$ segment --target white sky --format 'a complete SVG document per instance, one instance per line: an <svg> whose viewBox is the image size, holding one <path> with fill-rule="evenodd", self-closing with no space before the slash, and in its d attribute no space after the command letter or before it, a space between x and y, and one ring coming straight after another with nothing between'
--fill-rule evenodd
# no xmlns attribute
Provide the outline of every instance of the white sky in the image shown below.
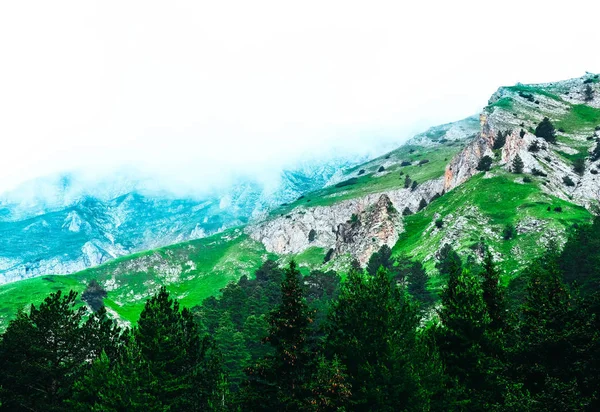
<svg viewBox="0 0 600 412"><path fill-rule="evenodd" d="M234 173L266 174L305 157L364 151L392 141L399 142L429 126L460 119L478 112L499 85L560 80L600 71L599 34L596 20L600 7L591 1L406 1L221 1L19 1L0 2L0 190L37 176L80 167L105 173L121 165L133 166L171 181L202 188Z"/></svg>

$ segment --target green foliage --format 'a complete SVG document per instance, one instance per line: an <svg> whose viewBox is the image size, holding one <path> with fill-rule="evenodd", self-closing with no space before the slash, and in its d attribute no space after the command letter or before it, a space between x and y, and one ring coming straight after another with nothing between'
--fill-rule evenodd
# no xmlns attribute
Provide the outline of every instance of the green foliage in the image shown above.
<svg viewBox="0 0 600 412"><path fill-rule="evenodd" d="M573 168L574 172L581 176L584 174L585 170L585 159L583 158L578 158L574 161Z"/></svg>
<svg viewBox="0 0 600 412"><path fill-rule="evenodd" d="M518 174L524 173L523 172L524 164L519 154L517 154L513 160L512 162L512 166L511 168L513 173Z"/></svg>
<svg viewBox="0 0 600 412"><path fill-rule="evenodd" d="M495 150L500 149L504 146L506 142L506 138L509 132L505 132L499 131L498 132L494 141L493 145L493 149Z"/></svg>
<svg viewBox="0 0 600 412"><path fill-rule="evenodd" d="M594 92L590 85L589 84L585 87L584 92L584 100L587 102L593 100L594 96Z"/></svg>
<svg viewBox="0 0 600 412"><path fill-rule="evenodd" d="M107 293L95 279L92 279L85 290L82 294L82 300L86 302L94 312L98 311L102 307L104 306L103 300L107 297Z"/></svg>
<svg viewBox="0 0 600 412"><path fill-rule="evenodd" d="M416 327L418 320L416 312L407 299L407 295L390 281L387 271L383 268L373 277L366 277L354 272L350 273L338 299L331 312L327 331L326 348L328 353L337 355L346 368L349 382L352 388L351 404L353 410L367 410L370 405L377 405L380 410L403 410L419 403L421 394L417 377L414 372L410 355L416 343Z"/></svg>
<svg viewBox="0 0 600 412"><path fill-rule="evenodd" d="M506 241L514 238L517 234L516 229L514 225L510 223L508 223L503 229L502 234L502 238Z"/></svg>
<svg viewBox="0 0 600 412"><path fill-rule="evenodd" d="M556 131L554 126L547 116L538 124L535 130L536 137L540 137L544 139L550 143L556 143Z"/></svg>
<svg viewBox="0 0 600 412"><path fill-rule="evenodd" d="M309 242L313 242L316 238L316 234L317 234L315 230L313 229L312 228L309 232L308 236L308 240Z"/></svg>
<svg viewBox="0 0 600 412"><path fill-rule="evenodd" d="M418 208L418 211L420 211L427 207L427 202L423 197L420 201Z"/></svg>
<svg viewBox="0 0 600 412"><path fill-rule="evenodd" d="M202 410L218 403L222 394L218 392L220 374L220 356L216 352L211 337L200 338L199 328L191 312L186 308L180 311L179 302L170 298L169 294L163 286L159 292L148 300L138 322L138 327L132 332L149 372L148 380L142 382L141 386L163 409L186 410Z"/></svg>
<svg viewBox="0 0 600 412"><path fill-rule="evenodd" d="M486 155L480 159L476 168L477 170L482 171L488 171L490 170L493 163L493 159L490 156Z"/></svg>
<svg viewBox="0 0 600 412"><path fill-rule="evenodd" d="M567 175L563 176L563 180L562 178L564 184L569 187L574 187L575 185L575 184L571 178L568 176Z"/></svg>

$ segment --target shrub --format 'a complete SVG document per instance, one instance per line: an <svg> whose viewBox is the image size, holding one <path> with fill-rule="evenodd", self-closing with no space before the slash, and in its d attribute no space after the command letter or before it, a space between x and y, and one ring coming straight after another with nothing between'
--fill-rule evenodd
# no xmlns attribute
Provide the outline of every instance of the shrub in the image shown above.
<svg viewBox="0 0 600 412"><path fill-rule="evenodd" d="M409 166L413 163L409 161L402 161L400 166L402 167L407 166Z"/></svg>
<svg viewBox="0 0 600 412"><path fill-rule="evenodd" d="M425 164L430 162L429 161L428 159L424 159L419 161L419 165Z"/></svg>
<svg viewBox="0 0 600 412"><path fill-rule="evenodd" d="M365 169L361 169L360 171L359 169L358 175L363 175L365 173Z"/></svg>
<svg viewBox="0 0 600 412"><path fill-rule="evenodd" d="M357 183L358 182L358 178L353 177L345 181L340 182L335 185L335 187L341 188L342 187L353 185Z"/></svg>
<svg viewBox="0 0 600 412"><path fill-rule="evenodd" d="M380 166L378 170L378 172L382 172L385 171L385 167L384 166Z"/></svg>
<svg viewBox="0 0 600 412"><path fill-rule="evenodd" d="M490 156L486 155L481 158L477 165L476 169L480 171L489 171L491 168L493 161L493 160Z"/></svg>
<svg viewBox="0 0 600 412"><path fill-rule="evenodd" d="M590 172L591 174L596 175L598 174L598 170L595 169L591 169Z"/></svg>
<svg viewBox="0 0 600 412"><path fill-rule="evenodd" d="M523 182L526 183L531 183L532 181L532 179L530 177L526 176L523 178Z"/></svg>
<svg viewBox="0 0 600 412"><path fill-rule="evenodd" d="M412 182L409 175L406 175L404 184L404 188L409 188L411 186L411 182Z"/></svg>
<svg viewBox="0 0 600 412"><path fill-rule="evenodd" d="M435 222L435 226L439 229L441 229L442 228L444 223L443 220L444 219L437 219Z"/></svg>
<svg viewBox="0 0 600 412"><path fill-rule="evenodd" d="M512 172L516 174L520 174L523 172L524 164L520 156L517 154L513 160L512 165Z"/></svg>
<svg viewBox="0 0 600 412"><path fill-rule="evenodd" d="M585 170L585 160L582 158L578 158L574 161L573 168L574 172L581 176L582 175L584 174Z"/></svg>
<svg viewBox="0 0 600 412"><path fill-rule="evenodd" d="M566 132L564 128L559 128L558 131L562 133L565 133Z"/></svg>
<svg viewBox="0 0 600 412"><path fill-rule="evenodd" d="M556 143L556 131L552 123L547 116L538 124L535 130L535 135L542 138L551 143Z"/></svg>
<svg viewBox="0 0 600 412"><path fill-rule="evenodd" d="M600 159L600 143L598 143L590 154L590 160L593 161Z"/></svg>
<svg viewBox="0 0 600 412"><path fill-rule="evenodd" d="M522 138L524 137L526 133L524 129L521 129L520 132L520 137Z"/></svg>
<svg viewBox="0 0 600 412"><path fill-rule="evenodd" d="M353 226L359 223L359 219L358 215L353 213L349 221Z"/></svg>
<svg viewBox="0 0 600 412"><path fill-rule="evenodd" d="M419 183L415 180L414 182L413 180L411 187L411 191L413 191L417 188L418 184Z"/></svg>
<svg viewBox="0 0 600 412"><path fill-rule="evenodd" d="M317 232L313 229L312 228L309 232L308 236L308 240L309 242L313 242L315 240Z"/></svg>
<svg viewBox="0 0 600 412"><path fill-rule="evenodd" d="M547 174L536 168L533 168L531 172L533 176L547 177Z"/></svg>
<svg viewBox="0 0 600 412"><path fill-rule="evenodd" d="M413 212L407 207L405 207L402 213L403 216L408 216L413 214Z"/></svg>
<svg viewBox="0 0 600 412"><path fill-rule="evenodd" d="M420 211L424 209L427 205L427 201L426 200L422 198L419 204L418 211Z"/></svg>
<svg viewBox="0 0 600 412"><path fill-rule="evenodd" d="M515 237L516 233L516 230L513 224L507 224L504 228L502 232L502 236L504 240L509 240Z"/></svg>
<svg viewBox="0 0 600 412"><path fill-rule="evenodd" d="M555 206L554 211L560 213L564 210L561 209L563 208L559 206L560 207L556 207Z"/></svg>
<svg viewBox="0 0 600 412"><path fill-rule="evenodd" d="M324 263L325 263L329 262L332 258L333 257L334 249L332 248L330 248L326 254L324 258Z"/></svg>
<svg viewBox="0 0 600 412"><path fill-rule="evenodd" d="M539 152L540 148L540 147L537 141L533 141L529 146L528 149L529 152Z"/></svg>
<svg viewBox="0 0 600 412"><path fill-rule="evenodd" d="M575 186L575 184L572 179L568 176L564 176L563 179L563 183L567 186L571 187Z"/></svg>

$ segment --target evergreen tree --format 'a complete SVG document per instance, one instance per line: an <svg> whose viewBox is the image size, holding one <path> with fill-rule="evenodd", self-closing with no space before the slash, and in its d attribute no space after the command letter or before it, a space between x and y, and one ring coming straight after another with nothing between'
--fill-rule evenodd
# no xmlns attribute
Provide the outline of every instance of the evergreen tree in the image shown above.
<svg viewBox="0 0 600 412"><path fill-rule="evenodd" d="M297 410L307 408L306 402L310 399L308 386L313 370L314 359L309 349L310 327L314 314L309 309L303 294L303 290L300 279L301 275L293 260L285 271L285 276L281 286L282 302L269 316L269 333L265 341L273 347L275 355L266 357L247 370L248 378L246 386L243 390L241 396L243 407L252 410Z"/></svg>
<svg viewBox="0 0 600 412"><path fill-rule="evenodd" d="M494 150L499 149L500 149L504 146L506 142L506 138L507 134L500 131L498 131L497 135L495 141L494 139L493 148Z"/></svg>
<svg viewBox="0 0 600 412"><path fill-rule="evenodd" d="M82 332L82 322L86 312L86 307L75 308L77 293L72 291L65 295L59 291L49 295L38 307L31 305L29 314L21 311L9 324L0 343L0 401L2 410L44 410L55 411L68 410L65 403L72 395L72 386L89 357L88 347Z"/></svg>
<svg viewBox="0 0 600 412"><path fill-rule="evenodd" d="M523 174L524 164L519 154L517 154L513 160L512 162L512 166L511 168L513 173L518 174Z"/></svg>
<svg viewBox="0 0 600 412"><path fill-rule="evenodd" d="M391 270L394 262L391 256L392 253L390 247L384 244L380 247L379 251L372 254L367 264L366 270L371 276L375 276L375 275L381 266L388 270Z"/></svg>
<svg viewBox="0 0 600 412"><path fill-rule="evenodd" d="M494 380L493 363L486 352L489 345L488 327L491 322L487 310L477 278L467 270L463 270L457 278L454 273L450 276L448 285L441 295L443 305L439 312L442 327L439 331L439 344L441 357L444 362L449 377L456 382L450 389L459 393L458 401L469 410L481 410L489 403L499 402L495 398L499 389Z"/></svg>
<svg viewBox="0 0 600 412"><path fill-rule="evenodd" d="M535 130L535 136L538 137L544 138L547 142L552 143L556 143L556 131L552 123L547 116L538 124Z"/></svg>
<svg viewBox="0 0 600 412"><path fill-rule="evenodd" d="M415 344L415 334L418 318L404 291L391 282L387 271L381 268L374 277L366 277L354 272L349 274L338 301L334 303L327 328L326 348L328 354L338 356L347 369L348 379L352 389L351 403L353 410L370 410L374 404L380 410L401 410L414 408L421 402L418 381L410 356Z"/></svg>
<svg viewBox="0 0 600 412"><path fill-rule="evenodd" d="M584 92L584 100L587 102L593 100L594 96L594 92L590 85L588 84L585 89Z"/></svg>
<svg viewBox="0 0 600 412"><path fill-rule="evenodd" d="M420 211L424 209L427 205L427 201L426 200L422 198L420 201L418 208L418 211Z"/></svg>
<svg viewBox="0 0 600 412"><path fill-rule="evenodd" d="M97 281L94 279L89 282L89 283L86 289L82 294L82 300L86 302L94 312L98 311L102 307L104 306L103 301L106 297L107 293Z"/></svg>
<svg viewBox="0 0 600 412"><path fill-rule="evenodd" d="M507 326L506 313L507 310L504 298L504 292L501 287L499 273L494 264L491 253L487 250L484 260L482 275L483 277L482 287L483 293L482 297L485 303L490 320L490 329L496 331L504 330Z"/></svg>
<svg viewBox="0 0 600 412"><path fill-rule="evenodd" d="M408 291L413 298L422 303L427 304L431 303L433 300L431 293L427 288L428 276L422 263L418 261L411 262L408 277Z"/></svg>
<svg viewBox="0 0 600 412"><path fill-rule="evenodd" d="M138 326L134 331L135 340L140 349L141 355L148 367L152 379L142 384L142 390L154 398L164 409L191 410L206 409L220 402L220 384L221 372L220 357L211 339L207 337L200 339L199 328L190 311L185 308L180 312L178 302L170 298L166 288L162 287L159 292L147 301L138 321Z"/></svg>
<svg viewBox="0 0 600 412"><path fill-rule="evenodd" d="M560 273L558 265L558 253L551 251L541 261L536 263L529 268L526 276L530 279L526 298L521 310L521 319L516 347L513 351L513 360L514 370L538 405L539 410L582 410L591 403L596 389L586 389L586 382L591 377L584 372L588 367L586 347L597 345L597 333L590 335L592 319L583 311L579 310L580 306L571 296L567 288L560 279Z"/></svg>
<svg viewBox="0 0 600 412"><path fill-rule="evenodd" d="M493 163L493 159L490 156L486 155L480 159L476 168L476 169L480 171L488 171L490 170Z"/></svg>

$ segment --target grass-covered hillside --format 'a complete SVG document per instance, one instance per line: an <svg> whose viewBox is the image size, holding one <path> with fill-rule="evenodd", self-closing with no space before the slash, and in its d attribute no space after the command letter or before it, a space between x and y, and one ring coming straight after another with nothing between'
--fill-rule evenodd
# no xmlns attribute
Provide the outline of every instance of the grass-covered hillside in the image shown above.
<svg viewBox="0 0 600 412"><path fill-rule="evenodd" d="M591 221L591 209L600 197L600 153L593 155L600 141L600 93L597 75L569 81L539 85L503 87L496 92L485 109L481 125L478 117L431 129L390 153L338 173L339 179L325 188L307 194L274 210L263 224L259 237L244 228L232 229L214 236L120 258L103 265L67 276L45 276L0 286L0 327L25 305L39 302L51 291L70 288L82 292L89 281L95 279L109 292L105 302L109 310L125 321L135 322L147 297L164 284L186 307L200 304L204 298L218 294L220 289L244 275L252 277L255 269L267 258L275 258L283 265L293 258L298 261L302 273L308 274L310 270L335 268L343 273L352 260L346 242L363 247L351 234L360 232L359 227L368 228L369 242L378 243L379 228L399 228L395 236L387 233L385 239L398 239L391 246L396 255L407 255L422 262L428 271L430 289L438 290L442 283L436 268L438 252L444 244L451 244L463 257L481 261L484 244L491 249L499 264L504 284L509 282L554 240L560 245L573 227ZM362 221L377 201L381 193L388 193L395 204L410 204L410 210L399 209L393 213L380 213L381 225ZM537 126L547 116L556 129L554 142L535 135ZM297 247L293 253L277 254L268 251L280 246ZM515 174L514 159L522 156L523 170ZM481 169L478 163L484 154L490 157L490 165ZM497 132L507 140L496 148ZM385 225L390 215L399 220L392 225ZM453 186L455 176L467 177ZM272 234L271 242L264 239Z"/></svg>
<svg viewBox="0 0 600 412"><path fill-rule="evenodd" d="M207 297L215 294L229 282L239 279L243 275L251 276L264 260L269 257L260 243L251 240L238 229L233 229L217 235L202 239L187 242L120 258L99 266L70 275L58 276L44 276L12 283L0 286L0 326L4 327L7 320L13 318L18 309L24 308L33 303L38 304L51 292L61 289L72 289L81 293L92 279L96 280L109 292L105 303L109 311L115 313L124 321L136 321L142 309L146 299L164 285L186 306L194 306Z"/></svg>

